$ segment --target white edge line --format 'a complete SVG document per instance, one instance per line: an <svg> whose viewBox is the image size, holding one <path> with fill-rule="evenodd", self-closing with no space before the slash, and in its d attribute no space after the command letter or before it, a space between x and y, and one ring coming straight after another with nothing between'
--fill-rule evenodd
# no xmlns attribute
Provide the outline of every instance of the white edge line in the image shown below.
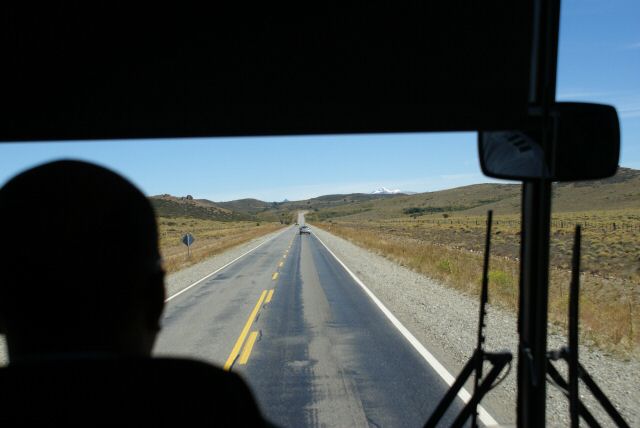
<svg viewBox="0 0 640 428"><path fill-rule="evenodd" d="M176 293L167 298L166 298L165 302L167 302L197 285L234 263L248 254L252 252L266 243L276 238L291 228L285 228L284 230L260 243L260 244L256 246L214 271L208 274L202 278Z"/></svg>
<svg viewBox="0 0 640 428"><path fill-rule="evenodd" d="M391 322L416 350L431 366L450 387L456 380L451 374L415 337L371 291L366 286L328 247L315 233L313 235L338 262L353 279L365 292L386 316ZM480 405L478 405L478 415L480 419L485 426L496 426L500 424ZM470 393L463 387L457 394L460 399L466 403L470 400Z"/></svg>

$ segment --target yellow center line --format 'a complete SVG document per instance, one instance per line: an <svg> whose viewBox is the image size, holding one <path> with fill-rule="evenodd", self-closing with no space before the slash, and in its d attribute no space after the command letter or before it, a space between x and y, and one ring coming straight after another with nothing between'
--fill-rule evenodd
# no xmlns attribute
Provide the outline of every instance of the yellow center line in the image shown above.
<svg viewBox="0 0 640 428"><path fill-rule="evenodd" d="M285 259L286 259L287 255L286 254L282 257Z"/></svg>
<svg viewBox="0 0 640 428"><path fill-rule="evenodd" d="M274 289L270 289L268 293L266 298L265 303L269 303L270 302L272 298L274 293Z"/></svg>
<svg viewBox="0 0 640 428"><path fill-rule="evenodd" d="M246 364L248 360L258 335L259 332L253 331L249 336L240 356L238 360L238 364L242 365Z"/></svg>
<svg viewBox="0 0 640 428"><path fill-rule="evenodd" d="M281 261L278 266L281 267L283 267L284 262L282 261Z"/></svg>
<svg viewBox="0 0 640 428"><path fill-rule="evenodd" d="M272 280L276 280L278 277L278 272L274 272L276 273L273 273L272 278Z"/></svg>
<svg viewBox="0 0 640 428"><path fill-rule="evenodd" d="M252 324L255 319L260 308L267 294L267 290L263 290L259 299L250 315L233 348L230 354L223 367L224 370L229 371L237 357L244 342L248 332Z"/></svg>

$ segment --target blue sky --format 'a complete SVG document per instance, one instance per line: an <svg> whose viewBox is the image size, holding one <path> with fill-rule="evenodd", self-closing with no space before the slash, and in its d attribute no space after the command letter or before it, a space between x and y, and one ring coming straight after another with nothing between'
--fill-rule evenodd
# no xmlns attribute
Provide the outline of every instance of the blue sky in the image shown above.
<svg viewBox="0 0 640 428"><path fill-rule="evenodd" d="M415 134L241 138L194 139L181 141L177 144L175 140L142 140L126 141L11 144L0 147L0 171L18 170L51 159L70 156L74 158L92 161L112 168L131 179L149 195L161 194L186 195L220 201L249 197L272 201L299 199L333 193L369 192L381 186L418 191L447 188L482 181L483 177L479 169L475 147L475 133L449 133L445 134Z"/></svg>
<svg viewBox="0 0 640 428"><path fill-rule="evenodd" d="M622 144L620 165L640 169L640 0L562 0L558 66L557 101L586 101L610 104L616 107L620 119Z"/></svg>
<svg viewBox="0 0 640 428"><path fill-rule="evenodd" d="M36 164L59 158L85 159L110 167L128 177L150 195L165 193L194 196L219 201L250 197L271 201L302 199L332 193L369 192L380 186L415 191L428 191L490 181L480 173L477 157L475 133L449 133L445 134L410 134L253 138L195 139L186 141L156 140L117 141L52 143L0 144L0 184L14 174ZM622 136L621 165L640 169L640 17L640 2L636 0L562 0L557 100L598 102L615 105L620 116Z"/></svg>

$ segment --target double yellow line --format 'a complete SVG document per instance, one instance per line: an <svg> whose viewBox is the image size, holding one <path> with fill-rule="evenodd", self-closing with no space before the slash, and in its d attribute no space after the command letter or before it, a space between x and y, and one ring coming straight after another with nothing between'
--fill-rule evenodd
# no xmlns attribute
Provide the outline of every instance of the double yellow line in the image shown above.
<svg viewBox="0 0 640 428"><path fill-rule="evenodd" d="M253 346L256 341L258 336L258 332L254 331L249 335L248 340L241 353L237 362L242 365L246 364L248 360L252 350Z"/></svg>
<svg viewBox="0 0 640 428"><path fill-rule="evenodd" d="M263 290L257 302L249 316L223 367L223 370L230 371L236 361L242 365L247 363L255 343L258 337L258 332L254 331L248 334L263 304L270 303L273 297L275 289ZM283 257L283 261L279 261L278 268L282 268L289 249L286 249ZM277 280L279 275L279 271L275 271L272 276L273 281ZM292 239L289 248L294 243Z"/></svg>
<svg viewBox="0 0 640 428"><path fill-rule="evenodd" d="M252 325L267 295L267 290L264 290L261 295L258 301L254 307L237 340L230 354L223 367L223 369L229 371L236 360ZM243 355L245 358L245 364L249 356L252 348L257 338L257 332L253 332L252 335L253 340L247 343L247 345L243 351Z"/></svg>

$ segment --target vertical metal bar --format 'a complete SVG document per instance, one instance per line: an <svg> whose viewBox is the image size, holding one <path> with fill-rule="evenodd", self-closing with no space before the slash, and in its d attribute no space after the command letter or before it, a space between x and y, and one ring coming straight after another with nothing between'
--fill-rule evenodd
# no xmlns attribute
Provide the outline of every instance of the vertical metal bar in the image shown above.
<svg viewBox="0 0 640 428"><path fill-rule="evenodd" d="M548 290L549 242L551 203L551 182L544 180L537 180L523 183L522 209L521 263L519 328L520 340L518 354L518 427L545 427L546 391L545 379L546 371Z"/></svg>
<svg viewBox="0 0 640 428"><path fill-rule="evenodd" d="M518 326L520 337L518 355L518 379L517 422L519 427L545 427L547 320L550 216L551 208L551 182L546 180L533 180L523 183L521 253L520 300ZM532 50L537 59L532 61L532 72L535 77L535 90L530 95L530 111L542 113L542 145L549 167L554 165L553 151L548 137L549 109L555 101L557 56L559 28L560 0L534 0L534 23L535 31Z"/></svg>
<svg viewBox="0 0 640 428"><path fill-rule="evenodd" d="M572 276L570 290L568 336L569 350L568 356L569 374L569 398L571 425L572 428L578 428L579 424L579 377L578 365L579 351L578 347L579 319L579 298L580 276L581 227L578 224L575 231L572 266Z"/></svg>

